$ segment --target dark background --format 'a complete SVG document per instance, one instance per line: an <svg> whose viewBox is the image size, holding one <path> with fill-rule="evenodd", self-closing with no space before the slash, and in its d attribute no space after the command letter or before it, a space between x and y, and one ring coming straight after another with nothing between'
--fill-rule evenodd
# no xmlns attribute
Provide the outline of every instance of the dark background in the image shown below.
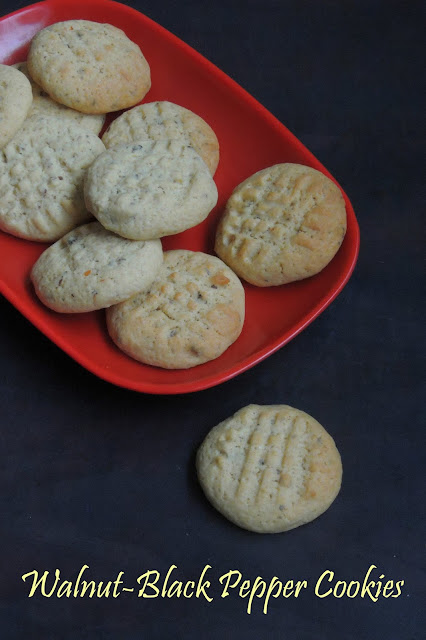
<svg viewBox="0 0 426 640"><path fill-rule="evenodd" d="M424 444L421 403L426 389L422 385L422 265L424 202L421 167L425 149L421 96L424 55L424 14L421 2L318 0L166 1L128 2L193 46L247 89L295 134L335 176L350 197L361 227L361 254L353 276L340 296L311 326L268 360L222 386L187 396L154 397L116 388L94 377L72 361L29 324L6 300L0 300L2 328L0 339L0 490L1 496L0 637L7 639L127 640L174 638L284 638L299 640L364 639L413 640L421 637L424 575ZM315 522L284 534L261 536L234 527L211 508L196 485L193 454L211 427L248 403L290 403L312 414L331 432L343 457L344 479L341 493L330 510ZM20 579L25 572L60 569L62 578L74 580L83 563L91 566L85 579L114 580L121 569L128 585L149 568L165 573L173 563L181 580L197 579L205 564L209 564L214 600L140 599L126 592L117 599L28 598L29 585ZM271 600L267 616L258 600L250 617L246 612L247 601L234 594L222 600L217 578L230 569L239 569L246 579L307 579L310 587L297 598ZM405 581L399 599L316 598L312 586L326 568L335 571L335 580L362 580L371 563L388 579ZM28 4L1 0L2 14Z"/></svg>

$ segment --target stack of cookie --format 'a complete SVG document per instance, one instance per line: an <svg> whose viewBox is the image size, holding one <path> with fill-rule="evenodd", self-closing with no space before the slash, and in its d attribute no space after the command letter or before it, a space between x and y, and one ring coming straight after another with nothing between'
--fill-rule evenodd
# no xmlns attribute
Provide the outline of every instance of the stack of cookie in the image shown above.
<svg viewBox="0 0 426 640"><path fill-rule="evenodd" d="M215 133L203 119L181 106L165 101L144 104L122 113L99 140L106 113L131 107L140 101L150 88L150 68L140 49L117 28L79 19L52 25L37 34L31 44L28 61L0 69L7 81L1 83L7 99L1 101L5 115L0 120L1 159L0 164L0 229L29 240L55 243L42 254L30 274L37 294L47 307L62 313L77 313L112 307L107 323L114 341L133 358L166 368L187 368L217 357L241 334L244 318L244 290L237 276L218 258L188 251L169 252L163 257L160 238L186 230L202 222L216 205L218 196L213 176L219 161L219 145ZM99 222L89 222L93 215Z"/></svg>
<svg viewBox="0 0 426 640"><path fill-rule="evenodd" d="M123 31L112 26L81 20L74 20L55 24L39 32L32 41L27 62L8 67L0 65L0 229L26 239L47 242L55 241L79 224L87 221L92 217L84 203L83 182L86 169L105 148L98 136L103 126L106 113L134 105L144 97L151 85L149 66L138 46L127 38Z"/></svg>
<svg viewBox="0 0 426 640"><path fill-rule="evenodd" d="M0 69L0 228L25 239L56 243L42 254L31 273L37 295L52 310L74 314L108 307L107 324L111 337L123 351L142 362L168 368L188 368L220 356L240 335L244 321L244 290L239 277L256 286L277 286L312 276L324 268L337 252L346 231L346 214L342 193L330 179L310 167L285 163L269 167L248 178L233 191L217 229L215 249L220 258L187 251L167 252L163 259L160 238L181 232L202 222L214 208L219 197L213 177L219 162L219 143L213 130L202 118L183 107L164 100L137 105L150 89L150 68L139 47L115 26L74 19L40 30L31 43L28 62ZM100 139L106 112L128 109L114 120Z"/></svg>

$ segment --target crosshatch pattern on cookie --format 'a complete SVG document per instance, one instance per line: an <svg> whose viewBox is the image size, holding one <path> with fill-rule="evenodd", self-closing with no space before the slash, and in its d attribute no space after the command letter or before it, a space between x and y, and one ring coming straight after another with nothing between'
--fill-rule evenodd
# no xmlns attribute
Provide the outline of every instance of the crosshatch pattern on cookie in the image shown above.
<svg viewBox="0 0 426 640"><path fill-rule="evenodd" d="M165 252L163 265L156 280L145 294L139 294L127 301L109 310L108 323L113 340L131 356L144 362L167 368L188 368L217 357L240 336L244 320L244 290L237 276L219 259L203 253L179 250Z"/></svg>
<svg viewBox="0 0 426 640"><path fill-rule="evenodd" d="M323 268L334 255L340 246L346 231L346 216L343 198L337 186L318 171L299 165L282 164L262 170L238 186L228 201L224 215L219 225L216 240L216 252L247 281L263 286L281 284L313 275Z"/></svg>
<svg viewBox="0 0 426 640"><path fill-rule="evenodd" d="M327 509L337 494L340 487L341 475L340 457L330 436L315 420L303 412L284 406L265 406L249 405L213 429L204 442L197 456L197 468L204 491L215 506L230 519L241 526L258 531L272 532L288 530L311 520Z"/></svg>
<svg viewBox="0 0 426 640"><path fill-rule="evenodd" d="M50 241L57 240L75 226L90 219L92 215L86 210L83 194L83 183L85 171L105 148L102 142L96 135L77 125L69 123L64 124L61 119L54 117L31 116L5 148L0 153L0 228L17 236L39 241Z"/></svg>
<svg viewBox="0 0 426 640"><path fill-rule="evenodd" d="M183 107L167 101L158 101L141 105L127 111L112 122L102 139L107 149L108 148L122 144L146 139L157 140L171 139L178 140L193 147L206 163L213 176L215 172L219 161L219 145L216 135L209 125L198 115Z"/></svg>

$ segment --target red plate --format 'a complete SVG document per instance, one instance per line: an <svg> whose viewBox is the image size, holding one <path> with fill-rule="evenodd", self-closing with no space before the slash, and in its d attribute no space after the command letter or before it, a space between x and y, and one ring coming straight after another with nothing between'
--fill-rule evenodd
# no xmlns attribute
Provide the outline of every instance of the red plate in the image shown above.
<svg viewBox="0 0 426 640"><path fill-rule="evenodd" d="M330 175L312 154L271 114L232 80L190 47L142 14L127 6L108 0L47 0L20 10L0 19L0 61L9 64L25 59L30 40L37 31L54 22L77 18L110 23L124 30L130 38L139 44L151 67L152 87L145 101L168 100L183 105L203 117L214 129L220 142L221 158L215 178L219 192L218 205L206 221L193 229L164 240L164 249L184 248L212 253L215 227L224 205L235 186L250 175L263 168L280 162L294 162L308 165ZM15 307L56 344L83 366L100 377L117 385L138 391L157 394L185 393L208 388L228 380L266 358L294 337L326 308L344 287L354 269L359 247L359 230L352 206L345 195L348 220L348 230L341 248L330 264L319 275L300 282L279 287L261 288L246 285L246 322L240 338L219 359L188 370L165 370L141 364L122 354L110 340L106 330L103 312L78 315L56 314L43 307L34 295L29 279L30 269L46 246L16 238L0 232L0 289Z"/></svg>

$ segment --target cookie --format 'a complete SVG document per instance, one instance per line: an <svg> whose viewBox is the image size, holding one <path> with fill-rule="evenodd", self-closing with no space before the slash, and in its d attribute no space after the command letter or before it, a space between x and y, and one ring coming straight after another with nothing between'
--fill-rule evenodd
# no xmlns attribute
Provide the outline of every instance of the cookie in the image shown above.
<svg viewBox="0 0 426 640"><path fill-rule="evenodd" d="M32 95L31 86L27 78L18 70L10 66L0 64L0 149L4 147L13 137L22 125L27 115L32 103Z"/></svg>
<svg viewBox="0 0 426 640"><path fill-rule="evenodd" d="M199 252L175 250L164 253L164 261L157 277L147 292L139 294L107 310L107 325L111 337L118 347L130 356L144 363L170 369L186 369L217 358L239 337L243 326L245 305L244 290L237 276L218 258Z"/></svg>
<svg viewBox="0 0 426 640"><path fill-rule="evenodd" d="M122 144L141 141L150 139L154 141L168 139L180 140L183 144L192 146L207 164L212 175L215 173L219 160L219 145L216 135L209 125L199 116L182 106L166 101L159 101L150 103L145 103L127 111L114 120L104 134L102 139L107 149Z"/></svg>
<svg viewBox="0 0 426 640"><path fill-rule="evenodd" d="M332 438L316 420L302 411L285 405L260 406L249 405L212 429L197 452L196 463L199 480L205 494L214 507L235 524L248 530L264 533L276 533L289 530L311 521L326 511L338 494L341 485L342 469L340 456Z"/></svg>
<svg viewBox="0 0 426 640"><path fill-rule="evenodd" d="M194 150L178 141L149 141L132 143L111 148L97 158L88 171L85 180L85 197L87 207L105 228L130 239L152 239L178 233L196 225L205 219L217 202L217 188L205 163Z"/></svg>
<svg viewBox="0 0 426 640"><path fill-rule="evenodd" d="M31 106L28 113L28 117L34 115L51 115L62 118L64 122L72 121L81 126L98 135L101 131L105 120L105 115L101 114L100 115L84 114L78 111L69 108L52 100L44 90L38 85L34 81L29 74L26 62L13 64L12 66L22 72L28 79L31 85L33 98Z"/></svg>
<svg viewBox="0 0 426 640"><path fill-rule="evenodd" d="M0 229L22 238L44 242L55 241L76 226L90 219L91 215L84 205L83 182L85 171L93 161L104 149L104 145L96 135L74 124L64 124L61 119L53 117L30 116L24 123L19 131L0 153Z"/></svg>
<svg viewBox="0 0 426 640"><path fill-rule="evenodd" d="M160 240L142 241L133 241L125 239L106 230L97 222L91 222L70 232L42 253L32 269L31 278L38 296L45 305L56 311L68 313L87 312L110 306L124 300L150 286L162 263L162 249Z"/></svg>
<svg viewBox="0 0 426 640"><path fill-rule="evenodd" d="M151 86L149 66L139 47L127 37L123 31L111 25L83 20L71 20L56 23L40 31L32 40L28 57L28 67L31 77L56 101L78 111L94 114L103 114L136 105L146 94Z"/></svg>
<svg viewBox="0 0 426 640"><path fill-rule="evenodd" d="M286 163L273 166L260 171L247 179L235 189L227 203L224 214L217 228L215 251L240 277L257 286L275 286L310 277L321 271L332 259L342 243L346 230L346 214L344 200L340 190L331 180L318 171L306 166Z"/></svg>

